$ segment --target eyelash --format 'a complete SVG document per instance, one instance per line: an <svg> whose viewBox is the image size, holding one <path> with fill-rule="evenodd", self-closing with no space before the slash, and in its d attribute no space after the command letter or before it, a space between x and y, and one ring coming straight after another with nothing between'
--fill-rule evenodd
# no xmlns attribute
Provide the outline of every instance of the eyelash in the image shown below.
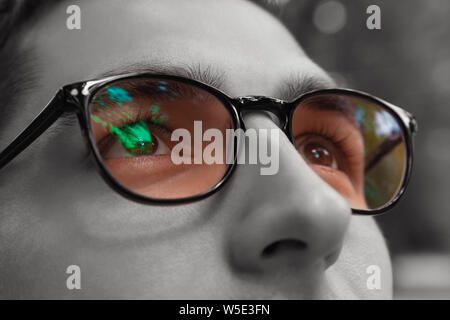
<svg viewBox="0 0 450 320"><path fill-rule="evenodd" d="M152 127L155 127L160 131L165 134L169 136L171 135L173 130L171 130L164 125L154 121L158 118L151 112L148 109L142 110L144 108L139 108L138 112L132 115L131 116L128 123L125 123L120 126L122 126L135 123L139 121L144 121L148 123L151 123Z"/></svg>
<svg viewBox="0 0 450 320"><path fill-rule="evenodd" d="M159 123L153 121L157 119L152 111L143 108L139 108L138 112L129 115L123 123L120 123L120 129L124 126L129 124L133 124L140 121L144 121L151 124L151 127L154 128L162 134L168 137L172 136L171 135L172 131L165 126ZM103 153L106 148L110 147L111 143L116 141L112 140L113 134L109 133L109 134L96 143L98 147L100 152Z"/></svg>

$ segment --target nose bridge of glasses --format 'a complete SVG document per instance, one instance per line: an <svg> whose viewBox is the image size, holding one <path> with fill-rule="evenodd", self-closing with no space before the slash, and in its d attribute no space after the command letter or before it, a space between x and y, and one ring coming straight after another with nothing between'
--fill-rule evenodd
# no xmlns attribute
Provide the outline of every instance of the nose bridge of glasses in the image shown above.
<svg viewBox="0 0 450 320"><path fill-rule="evenodd" d="M276 121L280 128L285 129L288 121L288 117L286 107L286 102L282 100L270 97L262 96L243 96L233 99L238 109L241 116L246 113L253 112L259 112L263 111L275 116L278 121Z"/></svg>

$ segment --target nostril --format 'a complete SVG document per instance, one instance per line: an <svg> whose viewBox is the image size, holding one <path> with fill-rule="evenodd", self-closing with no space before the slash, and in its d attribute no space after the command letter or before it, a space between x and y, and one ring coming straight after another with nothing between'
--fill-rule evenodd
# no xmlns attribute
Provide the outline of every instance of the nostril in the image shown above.
<svg viewBox="0 0 450 320"><path fill-rule="evenodd" d="M284 239L272 243L265 248L262 253L262 257L266 258L278 253L285 251L300 250L304 250L307 248L307 244L304 242L300 240L292 239Z"/></svg>

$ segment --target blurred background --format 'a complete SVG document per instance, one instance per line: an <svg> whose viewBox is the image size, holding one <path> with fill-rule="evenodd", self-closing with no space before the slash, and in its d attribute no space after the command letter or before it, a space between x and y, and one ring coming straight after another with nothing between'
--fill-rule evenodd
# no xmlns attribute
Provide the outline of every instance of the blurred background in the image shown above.
<svg viewBox="0 0 450 320"><path fill-rule="evenodd" d="M384 233L391 251L394 267L395 299L432 298L450 299L450 1L446 0L372 0L291 0L281 14L282 19L288 26L310 57L331 74L341 86L369 92L402 107L415 115L419 124L419 133L416 137L415 164L412 179L406 194L394 210L377 218ZM365 12L370 5L377 5L381 10L381 30L369 30L365 25L370 14Z"/></svg>

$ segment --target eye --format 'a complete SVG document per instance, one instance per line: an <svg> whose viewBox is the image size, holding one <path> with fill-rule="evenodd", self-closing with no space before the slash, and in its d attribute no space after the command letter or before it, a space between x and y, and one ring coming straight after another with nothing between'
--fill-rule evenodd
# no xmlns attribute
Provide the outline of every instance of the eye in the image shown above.
<svg viewBox="0 0 450 320"><path fill-rule="evenodd" d="M318 136L309 135L298 140L296 144L297 149L300 154L308 164L325 166L337 170L339 170L340 155L339 151L333 143L329 140L325 138Z"/></svg>
<svg viewBox="0 0 450 320"><path fill-rule="evenodd" d="M111 131L112 134L106 138L106 141L102 143L102 154L105 159L112 158L151 156L163 154L168 154L170 151L169 147L154 133L156 130L150 131L148 124L144 121L139 121L130 125L126 125L121 128L112 128Z"/></svg>

